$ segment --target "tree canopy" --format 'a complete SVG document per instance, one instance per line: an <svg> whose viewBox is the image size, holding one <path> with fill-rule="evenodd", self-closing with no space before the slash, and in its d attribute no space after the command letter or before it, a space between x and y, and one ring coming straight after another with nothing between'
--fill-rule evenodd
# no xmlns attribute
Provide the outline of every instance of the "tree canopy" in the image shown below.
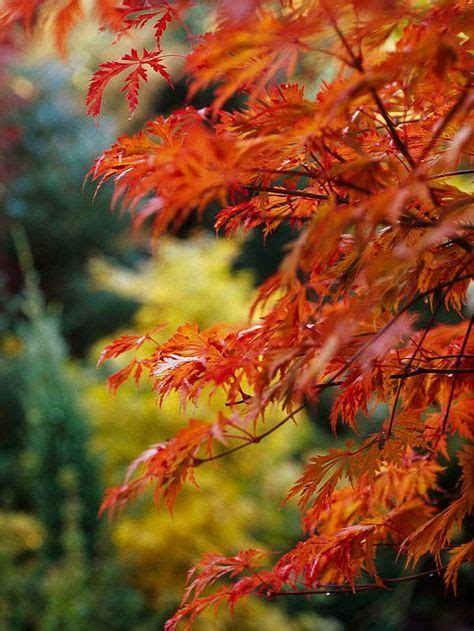
<svg viewBox="0 0 474 631"><path fill-rule="evenodd" d="M334 391L329 423L335 435L344 423L353 433L347 444L313 456L289 490L285 502L297 497L303 530L300 542L276 559L264 550L249 548L228 556L208 553L190 573L181 607L165 626L172 631L185 619L185 629L206 609L237 602L255 592L265 598L378 589L438 570L449 588L456 590L459 567L474 558L467 522L474 505L472 372L473 368L472 309L467 298L474 265L472 253L472 158L474 137L471 42L474 8L467 0L291 0L193 1L97 0L92 4L103 30L110 29L121 42L132 31L150 30L153 43L101 64L92 78L86 104L88 115L100 116L103 93L118 75L132 115L137 110L140 85L155 71L171 84L165 35L169 27L182 29L189 49L183 60L190 100L200 90L212 87L213 97L202 110L185 104L169 116L151 119L137 135L122 136L98 158L88 174L99 186L111 179L115 203L129 210L136 227L150 220L154 239L214 205L218 207L214 228L227 236L258 228L266 235L289 223L295 236L278 271L259 287L247 321L238 326L224 323L202 328L195 323L183 323L167 341L155 338L161 322L139 335L124 335L104 348L99 364L128 352L131 361L108 380L113 391L128 379L148 378L159 402L177 392L185 409L218 392L223 401L215 418L193 418L166 441L152 446L134 460L122 485L108 490L101 509L112 515L151 485L157 502L164 501L170 511L185 482L195 482L198 469L261 442L293 420L297 413L328 390ZM80 0L23 2L6 0L0 19L4 32L50 27L60 53L67 54L67 34L87 9ZM393 579L378 575L377 560L380 547L390 547L412 568L426 555L432 556L431 568ZM208 31L195 35L186 20L199 5L206 5L210 15ZM450 458L458 464L459 484L451 493L443 492L441 480Z"/></svg>

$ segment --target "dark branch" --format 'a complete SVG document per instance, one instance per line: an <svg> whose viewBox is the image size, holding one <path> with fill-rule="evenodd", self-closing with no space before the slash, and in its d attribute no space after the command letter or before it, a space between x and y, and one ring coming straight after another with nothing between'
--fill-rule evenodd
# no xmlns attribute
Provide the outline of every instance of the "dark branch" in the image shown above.
<svg viewBox="0 0 474 631"><path fill-rule="evenodd" d="M267 192L285 196L299 197L324 201L329 199L329 195L309 192L296 189L288 189L281 187L251 185L245 185L241 187L252 192ZM348 203L348 198L336 195L336 200L340 203Z"/></svg>
<svg viewBox="0 0 474 631"><path fill-rule="evenodd" d="M394 374L389 377L392 379L404 379L412 377L423 374L440 374L444 375L448 377L457 374L474 374L474 369L459 369L451 368L441 369L437 369L417 368L411 372L405 373Z"/></svg>
<svg viewBox="0 0 474 631"><path fill-rule="evenodd" d="M421 348L426 336L433 325L439 311L444 303L446 297L451 288L457 283L462 276L462 270L460 269L452 280L445 284L445 290L440 297L434 310L421 336L413 353L410 357L403 372L403 375L407 375L410 371L412 365L417 355ZM398 386L387 428L387 436L390 437L395 417L397 406L400 398L404 383L404 379L402 378ZM469 262L469 258L468 257L464 269L468 268ZM418 298L419 300L422 296L421 294ZM403 308L406 312L407 307Z"/></svg>
<svg viewBox="0 0 474 631"><path fill-rule="evenodd" d="M342 384L338 380L360 356L369 345L375 341L391 327L403 313L410 309L414 304L433 293L447 287L451 287L457 283L471 278L470 274L463 275L459 273L453 280L444 283L440 283L434 287L418 295L403 307L394 317L390 322L381 329L365 344L354 354L350 360L335 373L329 381L314 386L322 391L330 387ZM241 444L215 455L204 458L193 457L193 466L197 467L204 463L216 460L241 450L251 445L256 444L288 422L296 414L304 409L305 405L302 404L273 426L261 434L256 436ZM372 443L361 448L363 450L378 439L374 439Z"/></svg>
<svg viewBox="0 0 474 631"><path fill-rule="evenodd" d="M450 392L448 403L446 409L440 428L440 436L444 435L449 415L449 414L453 400L456 386L456 376L454 376L451 387ZM469 339L474 321L474 316L471 317L460 351L459 355L455 362L454 370L457 370L459 366L461 361Z"/></svg>
<svg viewBox="0 0 474 631"><path fill-rule="evenodd" d="M401 139L398 133L395 125L389 114L376 89L369 85L368 89L378 108L380 113L387 125L390 134L395 144L412 168L415 166L415 162L410 153L406 145ZM330 8L324 0L323 5L334 28L341 42L348 53L352 61L352 65L360 74L365 75L362 58L354 53L351 47L343 33L340 29L336 20Z"/></svg>
<svg viewBox="0 0 474 631"><path fill-rule="evenodd" d="M469 94L471 86L468 84L463 92L443 118L436 128L430 140L424 149L419 159L420 163L424 161L446 128L462 106L467 98Z"/></svg>
<svg viewBox="0 0 474 631"><path fill-rule="evenodd" d="M391 584L401 583L414 580L428 576L432 576L447 566L443 565L440 567L410 575L393 578L382 578L383 585L375 583L357 584L353 586L349 585L321 585L320 588L313 590L304 590L289 592L282 591L278 592L270 592L269 597L280 596L296 596L323 595L343 593L352 593L372 590L387 589L386 583Z"/></svg>
<svg viewBox="0 0 474 631"><path fill-rule="evenodd" d="M462 170L456 171L451 171L435 175L429 176L428 179L441 179L447 177L461 176L470 174L474 174L474 169L466 169Z"/></svg>

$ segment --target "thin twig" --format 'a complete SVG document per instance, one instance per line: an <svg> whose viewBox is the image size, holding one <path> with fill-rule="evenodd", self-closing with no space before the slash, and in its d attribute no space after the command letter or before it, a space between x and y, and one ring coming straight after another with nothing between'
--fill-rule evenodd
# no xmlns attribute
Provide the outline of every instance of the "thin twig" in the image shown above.
<svg viewBox="0 0 474 631"><path fill-rule="evenodd" d="M461 271L460 269L453 279L446 284L446 289L440 298L421 336L413 353L408 360L403 373L408 374L413 363L428 333L432 326L441 307L444 303L447 294L454 285L458 282L461 275ZM404 379L401 379L397 389L387 429L387 436L390 437L392 430L398 403L400 398L404 383ZM466 261L465 267L467 267L470 262Z"/></svg>
<svg viewBox="0 0 474 631"><path fill-rule="evenodd" d="M293 596L324 595L343 593L352 593L356 592L383 589L387 589L386 585L382 585L375 583L365 583L367 584L344 585L338 586L333 584L327 585L321 585L320 588L313 590L304 590L289 592L282 591L278 592L270 592L268 597L281 596ZM433 575L446 567L446 564L430 570L429 570L406 576L391 578L381 578L383 583L396 584L414 580Z"/></svg>
<svg viewBox="0 0 474 631"><path fill-rule="evenodd" d="M454 358L460 357L463 359L474 359L474 354L465 354L461 355L457 354L448 354L446 355L431 355L427 357L418 359L417 361L422 361L427 362L437 360L456 359Z"/></svg>
<svg viewBox="0 0 474 631"><path fill-rule="evenodd" d="M428 179L441 179L447 177L461 176L470 174L474 174L474 169L463 169L465 170L451 171L435 175L429 176Z"/></svg>
<svg viewBox="0 0 474 631"><path fill-rule="evenodd" d="M446 409L440 428L440 437L444 435L448 419L451 406L453 401L456 384L456 376L454 376L451 387L448 402ZM457 370L461 361L469 339L471 332L474 320L474 316L471 317L460 351L459 355L456 360L453 372Z"/></svg>
<svg viewBox="0 0 474 631"><path fill-rule="evenodd" d="M415 166L415 162L410 153L405 143L401 139L392 120L385 107L378 93L375 88L369 86L369 90L382 116L386 122L391 136L397 147L412 168Z"/></svg>
<svg viewBox="0 0 474 631"><path fill-rule="evenodd" d="M201 465L201 464L219 459L236 452L250 445L257 443L278 429L292 418L296 414L304 409L305 404L302 404L286 416L275 425L261 434L254 437L250 440L218 454L204 458L199 458L195 457L192 464L196 467Z"/></svg>
<svg viewBox="0 0 474 631"><path fill-rule="evenodd" d="M324 201L329 199L329 195L309 192L296 189L288 189L281 187L250 185L244 185L240 188L254 192L267 192L285 196L291 196ZM340 203L348 203L348 199L336 194L336 200Z"/></svg>
<svg viewBox="0 0 474 631"><path fill-rule="evenodd" d="M376 89L368 84L368 89L387 125L390 134L395 144L412 168L415 166L415 162L410 153L407 146L401 139L389 114ZM339 27L337 21L325 0L322 3L335 30L344 47L352 60L352 65L360 74L364 75L365 73L361 56L357 56L353 51L345 36Z"/></svg>
<svg viewBox="0 0 474 631"><path fill-rule="evenodd" d="M445 129L457 113L464 103L467 98L469 91L472 86L468 84L465 89L443 118L433 133L430 140L423 150L419 160L420 163L425 160Z"/></svg>
<svg viewBox="0 0 474 631"><path fill-rule="evenodd" d="M448 288L445 293L441 295L436 307L432 313L428 323L423 332L415 348L406 365L401 379L397 389L388 424L387 431L387 436L390 437L392 432L393 425L398 404L404 384L403 376L407 375L428 333L435 321L436 317L444 302L445 296L448 290Z"/></svg>
<svg viewBox="0 0 474 631"><path fill-rule="evenodd" d="M395 374L390 376L390 379L404 379L412 377L423 374L441 374L449 377L456 374L474 374L474 368L470 369L455 369L451 368L441 369L434 369L422 368L420 367L407 374L403 373Z"/></svg>
<svg viewBox="0 0 474 631"><path fill-rule="evenodd" d="M365 344L352 356L352 358L333 375L331 380L325 383L317 384L314 387L322 391L329 387L336 385L341 385L341 383L336 381L360 356L367 347L382 335L397 321L400 316L418 302L432 293L472 277L468 274L459 276L453 280L444 283L440 283L436 286L418 295L403 307L388 324L383 327ZM219 459L236 452L251 445L256 444L288 422L296 414L304 409L306 405L302 404L286 416L280 421L266 431L250 440L218 454L204 458L193 457L193 465L196 467L202 464ZM360 448L363 449L369 447L372 442ZM374 443L378 439L374 439Z"/></svg>

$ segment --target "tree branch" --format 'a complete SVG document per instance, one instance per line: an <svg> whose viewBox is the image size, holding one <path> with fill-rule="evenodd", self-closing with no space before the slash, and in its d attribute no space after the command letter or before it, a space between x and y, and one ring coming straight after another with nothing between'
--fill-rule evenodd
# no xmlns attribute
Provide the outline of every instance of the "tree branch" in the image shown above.
<svg viewBox="0 0 474 631"><path fill-rule="evenodd" d="M400 316L420 300L437 291L447 287L451 287L455 284L472 277L470 274L456 276L455 279L444 283L440 283L436 286L420 294L404 306L394 317L390 322L381 329L365 344L354 354L350 360L335 373L330 381L313 386L323 391L327 388L342 384L343 382L337 380L358 358L369 345L375 341L391 327L397 321ZM288 422L296 414L305 408L305 404L302 404L269 429L264 432L241 444L212 456L204 458L193 457L193 466L197 467L202 464L216 460L241 450L251 445L256 444Z"/></svg>
<svg viewBox="0 0 474 631"><path fill-rule="evenodd" d="M445 129L462 106L467 97L472 86L468 83L465 89L440 122L432 135L430 140L423 150L419 160L420 163L425 160Z"/></svg>
<svg viewBox="0 0 474 631"><path fill-rule="evenodd" d="M405 144L401 139L391 118L386 109L378 93L375 88L369 86L369 90L382 116L387 124L390 134L395 144L412 168L415 166L415 162Z"/></svg>
<svg viewBox="0 0 474 631"><path fill-rule="evenodd" d="M308 192L296 189L288 189L281 187L251 185L244 185L240 188L254 192L267 192L285 196L291 196L324 201L329 199L329 195ZM336 199L339 203L347 203L348 199L339 195L335 195Z"/></svg>
<svg viewBox="0 0 474 631"><path fill-rule="evenodd" d="M365 584L357 584L353 586L347 585L343 585L339 586L334 584L322 585L318 589L312 590L305 590L289 592L282 591L278 592L271 592L268 597L286 596L328 595L342 593L350 593L373 590L386 589L386 585L380 585L376 583L367 583ZM383 583L396 584L414 580L428 576L432 576L436 573L445 568L447 564L429 570L406 576L391 578L381 578Z"/></svg>
<svg viewBox="0 0 474 631"><path fill-rule="evenodd" d="M412 377L423 374L440 374L450 376L457 374L474 374L474 369L455 369L451 368L441 369L434 369L422 368L420 367L407 374L405 373L394 374L390 376L390 379L404 379Z"/></svg>
<svg viewBox="0 0 474 631"><path fill-rule="evenodd" d="M474 174L474 169L464 169L462 170L454 171L450 171L443 173L435 175L429 176L428 179L441 179L447 177L461 176L470 174Z"/></svg>
<svg viewBox="0 0 474 631"><path fill-rule="evenodd" d="M440 438L445 433L446 425L448 420L449 414L453 400L456 386L456 376L454 376L451 387L450 392L448 403L446 409L440 428ZM456 360L454 370L457 370L461 361L462 356L466 348L471 332L474 321L474 316L471 317L460 351L459 355Z"/></svg>
<svg viewBox="0 0 474 631"><path fill-rule="evenodd" d="M443 304L447 294L454 285L458 282L461 275L461 270L459 270L455 277L447 283L446 289L440 298L419 340L413 353L410 357L403 372L403 375L407 375L429 331L433 325L437 315ZM387 429L387 437L391 435L397 407L400 398L404 383L404 379L401 378L395 397ZM466 261L466 268L470 264Z"/></svg>
<svg viewBox="0 0 474 631"><path fill-rule="evenodd" d="M410 153L405 143L402 141L390 116L376 89L368 84L369 91L387 125L390 134L395 144L412 168L415 166L415 162ZM338 25L337 21L325 0L322 3L335 30L344 47L348 53L352 61L353 66L360 74L365 75L362 58L354 53L350 45Z"/></svg>

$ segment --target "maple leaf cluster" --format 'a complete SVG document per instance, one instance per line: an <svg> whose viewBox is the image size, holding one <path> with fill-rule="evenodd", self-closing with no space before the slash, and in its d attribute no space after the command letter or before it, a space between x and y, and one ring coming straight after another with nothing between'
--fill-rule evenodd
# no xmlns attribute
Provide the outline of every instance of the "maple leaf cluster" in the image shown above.
<svg viewBox="0 0 474 631"><path fill-rule="evenodd" d="M128 376L148 374L159 401L177 391L184 405L217 390L225 393L225 407L216 420L194 419L166 442L148 450L136 460L123 484L108 491L102 509L111 513L149 485L170 508L185 480L193 481L195 468L264 440L327 389L335 391L330 423L335 434L340 423L349 425L355 436L346 445L312 457L286 498L298 497L305 537L274 564L262 550L246 550L229 559L208 554L191 573L181 607L165 628L171 631L184 619L187 629L205 608L234 603L254 592L266 597L375 589L425 574L386 580L377 573L378 547L390 545L411 565L427 554L454 590L460 565L474 558L473 543L462 539L462 525L474 508L472 373L474 369L473 321L465 302L474 269L472 219L472 160L474 145L472 46L474 7L466 0L419 2L412 0L246 0L239 3L215 0L206 4L216 13L212 30L200 37L189 36L190 51L185 61L190 95L213 86L215 97L203 111L190 106L149 122L138 135L121 137L95 163L90 175L98 182L114 181L116 202L129 208L137 224L151 219L155 239L217 202L222 209L216 216L216 229L228 235L258 228L266 235L287 222L295 229L295 238L278 271L260 287L248 322L239 328L216 326L205 331L186 323L164 344L156 344L151 336L118 340L104 351L102 360L148 345L149 354L135 358L110 380L114 389ZM87 103L89 114L98 115L103 92L111 77L127 71L124 87L132 113L136 109L139 82L147 80L147 67L171 81L163 63L162 36L170 23L184 24L192 2L124 1L97 0L94 5L103 25L121 36L131 29L153 28L156 50L133 51L116 61L102 64L92 79ZM7 1L0 25L32 27L43 3ZM52 3L43 9L53 13L57 43L61 50L82 3ZM459 463L460 481L456 497L439 505L440 478L452 456ZM386 416L361 437L357 421L383 403ZM334 78L320 84L315 97L310 87L329 64ZM231 111L222 108L236 94L246 103ZM453 324L438 323L444 309L454 312ZM267 418L277 405L282 416L272 422Z"/></svg>

